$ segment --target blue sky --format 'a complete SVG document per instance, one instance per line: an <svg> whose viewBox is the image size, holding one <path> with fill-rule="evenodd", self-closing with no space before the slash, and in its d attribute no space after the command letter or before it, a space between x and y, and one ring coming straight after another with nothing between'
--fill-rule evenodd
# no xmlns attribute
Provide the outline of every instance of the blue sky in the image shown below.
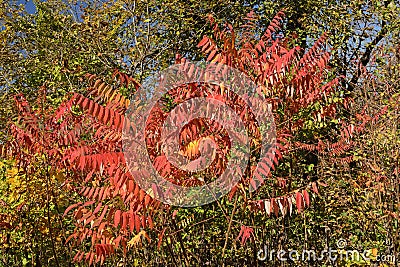
<svg viewBox="0 0 400 267"><path fill-rule="evenodd" d="M32 0L19 0L18 3L18 4L22 4L25 5L26 11L31 14L32 14L36 12L36 9L35 5Z"/></svg>

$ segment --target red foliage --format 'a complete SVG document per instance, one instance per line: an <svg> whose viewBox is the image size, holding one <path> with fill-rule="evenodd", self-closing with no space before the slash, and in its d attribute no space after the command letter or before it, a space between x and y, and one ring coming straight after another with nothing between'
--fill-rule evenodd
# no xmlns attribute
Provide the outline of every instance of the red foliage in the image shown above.
<svg viewBox="0 0 400 267"><path fill-rule="evenodd" d="M29 153L44 153L52 157L55 168L67 170L71 173L69 187L86 200L72 205L65 210L64 217L72 210L76 223L75 232L67 239L83 247L89 238L90 252L79 250L75 257L75 261L103 262L107 256L120 247L126 253L128 240L143 229L152 228L154 212L160 207L160 203L154 200L135 183L134 174L127 170L122 151L121 131L126 120L124 114L130 102L116 90L94 75L87 75L90 85L86 96L77 93L71 94L69 99L61 104L55 113L32 111L22 95L14 97L21 115L19 121L11 126L14 138L3 150L23 162ZM263 177L272 177L272 173L287 153L295 148L331 156L342 154L350 148L352 136L362 130L366 123L377 118L368 119L363 113L361 125L344 125L337 142L317 138L314 144L303 143L296 137L307 128L306 120L312 118L318 121L335 117L339 108L348 103L348 99L342 98L337 102L328 101L334 96L340 77L326 82L329 54L324 48L327 35L323 34L303 56L299 47L289 47L288 40L281 38L276 39L272 37L280 28L284 14L279 12L259 40L253 34L256 27L254 14L250 13L246 19L248 23L243 26L244 32L238 35L230 25L221 30L211 17L214 33L213 37L205 36L198 45L207 60L217 63L221 69L226 65L237 69L246 74L257 84L271 106L277 128L277 148L271 160L266 158L259 161L252 161L241 183L246 186L265 181ZM225 169L230 145L226 132L218 123L204 119L197 119L184 126L180 134L182 144L181 153L191 159L198 158L200 141L208 138L219 144L213 166L207 173L210 178L217 176ZM155 109L147 125L149 135L147 139L148 151L155 167L163 176L177 184L195 186L205 182L193 178L190 172L180 170L171 165L159 148L160 142L155 136L168 112L162 109L161 105ZM256 122L252 118L249 111L237 97L219 92L218 88L209 88L193 84L187 84L172 89L168 92L176 105L196 96L212 97L224 102L240 114L250 132L256 149L260 137ZM257 200L248 200L248 204L253 210L276 216L292 214L294 205L300 212L311 205L309 191L318 195L318 182L311 182L302 188L295 189L283 196ZM139 83L125 74L115 70L112 78L117 78L120 86L139 88ZM251 227L242 226L238 237L243 245L254 233ZM177 55L177 63L185 64L189 76L194 70L186 59ZM278 179L280 188L287 188L285 178ZM237 185L231 192L230 197L239 192ZM165 229L158 235L161 242ZM346 162L352 159L344 158Z"/></svg>

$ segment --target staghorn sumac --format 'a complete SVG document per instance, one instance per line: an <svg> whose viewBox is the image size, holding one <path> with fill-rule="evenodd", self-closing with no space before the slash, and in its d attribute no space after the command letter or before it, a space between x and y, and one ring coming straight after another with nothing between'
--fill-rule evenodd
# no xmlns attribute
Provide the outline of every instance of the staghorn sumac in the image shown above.
<svg viewBox="0 0 400 267"><path fill-rule="evenodd" d="M211 140L219 144L213 166L206 171L202 179L172 166L163 153L158 135L163 121L171 110L180 103L195 97L210 97L225 103L240 114L252 138L252 158L242 180L230 192L229 199L240 194L243 205L255 213L260 212L274 217L292 215L296 209L299 213L311 205L312 198L319 193L318 185L326 185L311 173L320 156L329 156L332 160L348 162L352 160L345 153L351 149L353 136L363 130L365 124L378 118L384 110L373 117L361 116L362 124L335 124L337 131L332 131L331 122L337 120L337 116L351 104L351 99L340 96L339 86L341 77L332 78L328 65L330 55L325 46L328 34L323 34L308 51L301 51L300 47L290 46L289 37L277 38L276 33L281 29L284 13L279 12L261 36L254 34L256 28L254 12L248 15L242 31L236 32L229 23L221 29L211 16L210 20L214 35L204 37L198 45L207 61L234 68L242 72L255 82L271 107L275 122L277 146L271 158L259 159L260 135L251 112L235 94L225 94L220 87L194 83L173 87L154 109L146 125L148 132L147 149L154 166L162 176L174 183L189 186L196 186L214 179L225 168L230 144L225 130L215 121L200 118L185 125L180 133L181 154L191 159L198 158L201 143L205 140ZM150 239L146 230L159 227L159 248L166 231L164 227L154 223L154 217L161 211L170 212L170 207L161 204L139 187L135 180L137 173L128 171L122 150L121 131L126 122L125 113L131 101L119 92L120 87L129 88L134 92L140 88L140 84L132 78L117 70L113 74L117 88L104 82L101 78L93 74L87 75L89 86L85 94L72 93L54 112L32 112L21 94L15 97L20 113L19 124L12 124L13 138L2 150L24 164L33 159L22 157L23 153L45 153L51 156L52 169L64 170L68 175L65 185L83 199L65 209L65 217L71 213L76 222L74 231L68 239L76 248L75 261L87 261L91 264L105 261L108 256L120 250L124 253ZM253 228L242 223L237 238L243 245L254 236ZM178 55L175 62L183 65L190 76L195 70L188 60ZM243 188L255 187L256 181L264 184L258 191L250 193ZM295 159L299 162L304 161L308 169L297 167ZM306 158L311 153L316 157Z"/></svg>

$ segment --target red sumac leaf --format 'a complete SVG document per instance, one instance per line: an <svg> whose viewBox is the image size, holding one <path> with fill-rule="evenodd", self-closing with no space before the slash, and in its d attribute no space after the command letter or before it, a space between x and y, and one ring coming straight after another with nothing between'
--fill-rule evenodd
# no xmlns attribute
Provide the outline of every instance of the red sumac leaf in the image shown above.
<svg viewBox="0 0 400 267"><path fill-rule="evenodd" d="M187 72L188 76L188 77L192 77L194 69L195 69L195 65L192 64L190 68L189 69L188 74ZM189 90L188 92L190 92Z"/></svg>
<svg viewBox="0 0 400 267"><path fill-rule="evenodd" d="M98 228L98 232L101 233L104 228L105 228L106 224L107 223L104 222L100 223L100 224Z"/></svg>
<svg viewBox="0 0 400 267"><path fill-rule="evenodd" d="M87 108L89 104L89 99L88 98L84 98L83 102L81 107L83 108Z"/></svg>
<svg viewBox="0 0 400 267"><path fill-rule="evenodd" d="M146 226L146 217L147 216L143 215L142 214L141 223L142 228L145 228Z"/></svg>
<svg viewBox="0 0 400 267"><path fill-rule="evenodd" d="M277 202L280 200L277 199L271 199L273 210L274 213L277 218L279 215L279 207Z"/></svg>
<svg viewBox="0 0 400 267"><path fill-rule="evenodd" d="M66 214L71 210L81 204L83 203L77 203L75 204L74 204L68 207L64 212L63 216L64 218Z"/></svg>
<svg viewBox="0 0 400 267"><path fill-rule="evenodd" d="M102 119L104 124L107 124L110 118L110 110L107 108L105 108L105 113L103 118Z"/></svg>
<svg viewBox="0 0 400 267"><path fill-rule="evenodd" d="M129 228L131 232L132 232L135 226L135 213L134 215L133 210L130 210L129 213Z"/></svg>
<svg viewBox="0 0 400 267"><path fill-rule="evenodd" d="M147 219L149 226L150 229L153 229L154 226L151 216L148 216Z"/></svg>
<svg viewBox="0 0 400 267"><path fill-rule="evenodd" d="M303 197L301 193L300 192L296 192L296 205L299 212L301 212L303 209L304 204L303 203Z"/></svg>
<svg viewBox="0 0 400 267"><path fill-rule="evenodd" d="M78 262L82 261L85 254L83 251L82 251L78 259Z"/></svg>
<svg viewBox="0 0 400 267"><path fill-rule="evenodd" d="M316 182L313 182L312 185L312 191L317 194L319 194L318 189Z"/></svg>
<svg viewBox="0 0 400 267"><path fill-rule="evenodd" d="M79 257L82 252L80 251L78 251L74 257L73 260L73 262L77 262Z"/></svg>
<svg viewBox="0 0 400 267"><path fill-rule="evenodd" d="M205 45L209 40L208 36L204 36L202 40L198 43L197 47L199 47L199 48Z"/></svg>
<svg viewBox="0 0 400 267"><path fill-rule="evenodd" d="M85 179L84 183L85 181L85 183L88 182L91 178L94 172L94 170L92 170L92 172L91 170Z"/></svg>
<svg viewBox="0 0 400 267"><path fill-rule="evenodd" d="M74 234L76 233L72 234L66 239L65 244L67 244L72 238L76 238L76 234Z"/></svg>
<svg viewBox="0 0 400 267"><path fill-rule="evenodd" d="M95 201L88 201L84 203L82 207L90 206L91 205L95 203Z"/></svg>
<svg viewBox="0 0 400 267"><path fill-rule="evenodd" d="M139 201L142 202L143 201L146 194L145 191L140 189L139 194Z"/></svg>
<svg viewBox="0 0 400 267"><path fill-rule="evenodd" d="M128 222L128 215L125 211L123 214L122 212L122 229L125 230L127 226Z"/></svg>
<svg viewBox="0 0 400 267"><path fill-rule="evenodd" d="M118 248L121 240L122 236L118 236L114 241L115 247Z"/></svg>
<svg viewBox="0 0 400 267"><path fill-rule="evenodd" d="M101 201L99 204L98 202L98 204L93 212L93 214L95 214L101 209L102 205Z"/></svg>
<svg viewBox="0 0 400 267"><path fill-rule="evenodd" d="M141 223L140 220L140 216L139 216L135 214L135 228L136 232L138 232L139 234L140 230Z"/></svg>
<svg viewBox="0 0 400 267"><path fill-rule="evenodd" d="M96 225L100 224L102 221L108 209L108 205L105 205L101 214L98 220L98 224L97 222Z"/></svg>
<svg viewBox="0 0 400 267"><path fill-rule="evenodd" d="M83 171L85 167L85 157L83 156L80 157L79 166L80 170Z"/></svg>
<svg viewBox="0 0 400 267"><path fill-rule="evenodd" d="M83 196L85 196L86 197L90 191L91 189L91 187L86 187L85 191L83 192Z"/></svg>
<svg viewBox="0 0 400 267"><path fill-rule="evenodd" d="M135 188L134 193L135 197L138 197L140 189L140 187L136 184L135 183Z"/></svg>
<svg viewBox="0 0 400 267"><path fill-rule="evenodd" d="M118 227L119 224L121 219L121 210L117 210L114 215L114 226L117 227Z"/></svg>
<svg viewBox="0 0 400 267"><path fill-rule="evenodd" d="M96 253L92 252L90 254L89 266L91 266L93 263L94 258L95 254Z"/></svg>
<svg viewBox="0 0 400 267"><path fill-rule="evenodd" d="M207 59L207 61L212 61L210 60L214 59L215 56L217 52L216 50L213 50L209 55Z"/></svg>
<svg viewBox="0 0 400 267"><path fill-rule="evenodd" d="M307 190L304 189L303 191L303 195L305 200L305 202L308 208L310 205L310 200L309 195L307 191Z"/></svg>
<svg viewBox="0 0 400 267"><path fill-rule="evenodd" d="M151 197L150 196L146 194L145 199L144 205L147 206L148 206L151 200Z"/></svg>
<svg viewBox="0 0 400 267"><path fill-rule="evenodd" d="M157 248L160 249L162 242L162 241L166 228L164 228L158 236L158 241Z"/></svg>

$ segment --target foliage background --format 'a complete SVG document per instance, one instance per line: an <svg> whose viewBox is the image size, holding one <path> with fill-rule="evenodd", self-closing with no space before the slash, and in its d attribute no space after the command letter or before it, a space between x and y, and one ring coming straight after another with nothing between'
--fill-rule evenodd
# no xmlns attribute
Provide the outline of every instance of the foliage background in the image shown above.
<svg viewBox="0 0 400 267"><path fill-rule="evenodd" d="M20 1L3 1L0 5L0 89L2 93L0 111L0 142L5 142L9 137L7 122L16 120L17 114L12 95L22 92L37 109L39 88L45 85L47 104L53 107L65 100L67 92L79 92L89 85L82 75L91 72L110 80L112 71L117 68L141 81L150 74L172 64L177 52L190 59L201 59L201 52L197 45L204 35L212 33L207 18L211 13L219 23L228 22L238 29L248 11L253 9L261 18L257 21L261 34L275 13L284 8L288 18L281 34L298 36L297 44L306 50L326 30L329 34L329 43L332 50L332 73L345 76L343 94L352 96L355 100L351 114L342 114L343 121L362 111L367 103L367 113L372 114L388 104L388 113L356 139L358 146L350 152L357 160L349 164L331 164L329 159L321 158L312 167L309 162L297 163L291 179L296 180L301 173L309 171L329 186L320 189L320 196L312 198L312 207L295 216L273 218L250 212L246 207L236 206L240 201L224 199L219 203L191 209L181 209L172 220L172 211L162 214L156 223L165 227L164 242L158 247L156 232L150 234L152 242L145 241L127 257L117 253L106 264L110 266L175 265L209 265L224 264L228 266L266 264L256 260L256 253L266 244L273 249L303 249L335 247L338 238L345 238L351 248L376 249L382 254L393 254L399 258L399 136L399 107L398 103L400 58L399 49L400 4L395 1L287 1L166 1L50 1L34 1L36 12L30 15ZM63 186L65 176L61 173L52 173L45 156L38 154L29 170L19 168L15 161L3 158L0 164L0 211L2 223L0 227L0 266L72 266L73 248L63 243L72 229L72 218L62 217L64 209L79 199ZM235 208L234 221L254 226L256 239L243 246L236 239L241 228L235 223L227 242L225 235L229 226L221 207L230 215ZM294 263L274 262L267 263L278 266L290 266ZM310 266L320 266L311 261ZM133 92L125 91L128 97Z"/></svg>

